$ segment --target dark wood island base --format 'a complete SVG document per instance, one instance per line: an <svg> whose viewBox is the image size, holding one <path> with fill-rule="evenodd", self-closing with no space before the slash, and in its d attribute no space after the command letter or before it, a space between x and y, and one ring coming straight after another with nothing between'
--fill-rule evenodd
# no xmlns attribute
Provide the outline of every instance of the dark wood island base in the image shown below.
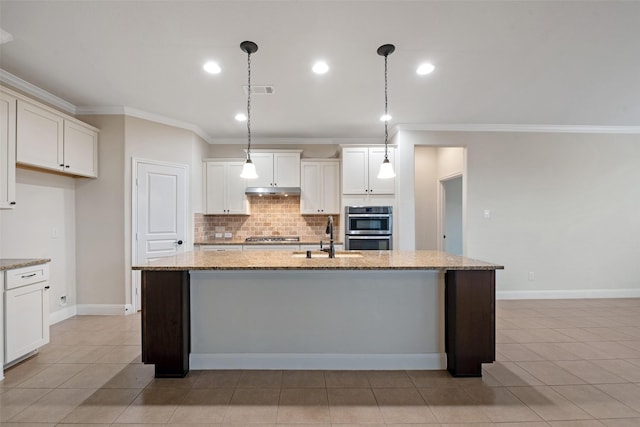
<svg viewBox="0 0 640 427"><path fill-rule="evenodd" d="M470 270L445 270L445 350L447 354L447 369L453 377L480 377L482 373L482 363L492 363L495 359L495 270L490 269ZM155 377L160 378L176 378L183 377L189 372L190 336L190 276L188 270L142 270L142 362L148 364L155 364Z"/></svg>

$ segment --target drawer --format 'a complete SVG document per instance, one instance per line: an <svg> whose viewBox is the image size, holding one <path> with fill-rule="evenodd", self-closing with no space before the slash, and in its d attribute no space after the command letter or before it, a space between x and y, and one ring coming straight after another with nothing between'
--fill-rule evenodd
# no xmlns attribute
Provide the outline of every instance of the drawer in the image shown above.
<svg viewBox="0 0 640 427"><path fill-rule="evenodd" d="M47 263L38 265L8 270L6 272L5 289L12 289L23 286L48 280L49 278L49 266Z"/></svg>

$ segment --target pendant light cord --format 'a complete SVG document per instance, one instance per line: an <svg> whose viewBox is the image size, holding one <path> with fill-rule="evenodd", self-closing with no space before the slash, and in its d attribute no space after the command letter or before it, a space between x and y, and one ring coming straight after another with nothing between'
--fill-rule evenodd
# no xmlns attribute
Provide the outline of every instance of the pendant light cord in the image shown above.
<svg viewBox="0 0 640 427"><path fill-rule="evenodd" d="M385 89L385 106L384 110L385 118L384 122L385 134L385 160L388 160L388 120L386 119L388 115L388 97L387 93L388 89L387 82L387 61L388 55L384 55L385 61L384 75Z"/></svg>
<svg viewBox="0 0 640 427"><path fill-rule="evenodd" d="M251 153L250 155L251 149L251 52L248 52L248 58L247 62L248 66L248 81L247 90L248 94L247 99L247 124L248 138L247 155L247 159L251 161Z"/></svg>

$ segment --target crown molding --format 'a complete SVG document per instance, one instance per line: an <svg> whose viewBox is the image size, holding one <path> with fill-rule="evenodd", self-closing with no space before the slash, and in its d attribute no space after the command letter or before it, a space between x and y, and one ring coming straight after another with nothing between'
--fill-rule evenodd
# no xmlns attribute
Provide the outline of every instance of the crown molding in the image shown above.
<svg viewBox="0 0 640 427"><path fill-rule="evenodd" d="M211 145L213 142L212 138L198 126L185 122L169 118L168 117L125 106L95 106L82 106L77 108L77 115L123 115L142 119L166 125L191 131L200 137Z"/></svg>
<svg viewBox="0 0 640 427"><path fill-rule="evenodd" d="M640 126L598 126L576 125L546 125L512 124L399 124L394 127L401 131L446 131L469 132L517 132L540 133L571 133L594 134L640 134Z"/></svg>
<svg viewBox="0 0 640 427"><path fill-rule="evenodd" d="M62 110L67 113L72 115L76 115L76 106L55 95L28 82L0 68L0 82L6 84L19 91L36 98L41 101Z"/></svg>
<svg viewBox="0 0 640 427"><path fill-rule="evenodd" d="M368 145L380 143L380 138L312 138L308 137L290 138L257 138L252 135L252 145L294 145L298 144L315 145L354 145L352 144ZM246 136L242 138L213 138L211 144L218 145L246 145L247 141Z"/></svg>

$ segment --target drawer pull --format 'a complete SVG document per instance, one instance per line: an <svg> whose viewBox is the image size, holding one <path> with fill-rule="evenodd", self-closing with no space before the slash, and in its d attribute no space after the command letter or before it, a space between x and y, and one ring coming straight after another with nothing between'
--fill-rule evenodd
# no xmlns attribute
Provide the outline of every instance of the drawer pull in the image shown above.
<svg viewBox="0 0 640 427"><path fill-rule="evenodd" d="M36 276L37 273L31 273L33 274L26 275L22 275L21 278L27 278Z"/></svg>
<svg viewBox="0 0 640 427"><path fill-rule="evenodd" d="M43 288L46 290L50 289L50 286L48 285Z"/></svg>

